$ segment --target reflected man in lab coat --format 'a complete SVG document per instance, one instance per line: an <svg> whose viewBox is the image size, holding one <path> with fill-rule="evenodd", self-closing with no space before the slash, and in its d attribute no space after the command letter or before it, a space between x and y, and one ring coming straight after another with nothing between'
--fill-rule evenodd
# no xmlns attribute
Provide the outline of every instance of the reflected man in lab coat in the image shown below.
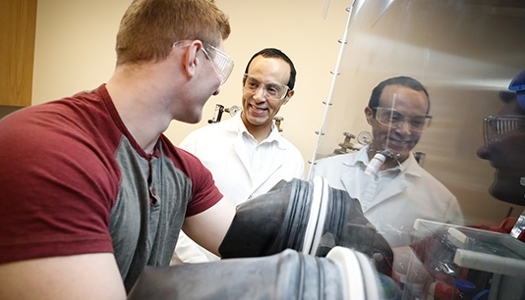
<svg viewBox="0 0 525 300"><path fill-rule="evenodd" d="M425 128L429 125L431 118L429 114L430 104L428 92L420 82L410 77L400 76L384 80L373 89L368 105L364 110L367 121L371 126L373 138L372 142L357 152L317 160L313 169L312 176L321 176L326 178L331 186L347 191L351 197L357 198L361 203L364 214L389 243L391 247L407 246L410 242L408 234L413 228L416 218L463 225L462 212L454 195L441 183L419 165L411 151L417 144Z"/></svg>
<svg viewBox="0 0 525 300"><path fill-rule="evenodd" d="M178 146L197 156L211 172L218 188L233 204L237 205L265 193L281 180L304 177L304 160L299 150L280 134L273 121L281 106L287 103L294 94L296 71L293 63L287 55L275 48L266 48L254 54L248 63L242 81L242 111L227 120L203 127L189 134ZM201 262L217 259L209 253L195 244L181 233L174 258L186 262Z"/></svg>

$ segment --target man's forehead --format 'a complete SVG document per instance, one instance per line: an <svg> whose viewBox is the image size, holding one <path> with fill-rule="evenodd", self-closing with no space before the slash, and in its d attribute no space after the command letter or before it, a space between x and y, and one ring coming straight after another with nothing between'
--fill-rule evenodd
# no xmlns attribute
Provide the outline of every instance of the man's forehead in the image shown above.
<svg viewBox="0 0 525 300"><path fill-rule="evenodd" d="M419 91L406 86L396 84L394 85L388 85L384 87L381 93L379 100L380 103L391 103L394 99L394 95L397 100L416 100L420 99L424 100L428 103L428 99L424 91Z"/></svg>
<svg viewBox="0 0 525 300"><path fill-rule="evenodd" d="M257 55L251 62L248 68L248 74L253 75L259 80L264 81L270 78L274 81L286 81L282 84L286 84L289 79L290 73L290 68L288 64L283 59L276 57L265 57L261 55Z"/></svg>

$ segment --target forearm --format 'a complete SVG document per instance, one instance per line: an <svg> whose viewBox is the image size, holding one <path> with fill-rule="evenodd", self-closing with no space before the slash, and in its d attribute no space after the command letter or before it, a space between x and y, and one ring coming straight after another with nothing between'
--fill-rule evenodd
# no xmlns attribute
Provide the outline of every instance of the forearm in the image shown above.
<svg viewBox="0 0 525 300"><path fill-rule="evenodd" d="M125 299L126 295L122 279L112 253L88 254L43 258L10 263L0 265L0 299L75 299Z"/></svg>
<svg viewBox="0 0 525 300"><path fill-rule="evenodd" d="M217 255L219 255L218 249L231 224L236 212L235 206L223 198L216 204L207 210L197 215L186 218L183 228L184 232L197 243L209 251Z"/></svg>

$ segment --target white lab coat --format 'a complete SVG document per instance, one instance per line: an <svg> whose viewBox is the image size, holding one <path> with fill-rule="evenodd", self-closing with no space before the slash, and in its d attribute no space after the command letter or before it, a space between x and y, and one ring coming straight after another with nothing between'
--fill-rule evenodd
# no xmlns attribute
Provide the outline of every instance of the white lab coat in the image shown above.
<svg viewBox="0 0 525 300"><path fill-rule="evenodd" d="M335 156L318 160L315 164L312 175L325 177L330 185L335 188L346 190L352 198L356 198L360 201L365 216L387 240L392 247L403 246L409 243L409 233L413 228L414 223L417 218L461 225L463 224L463 218L461 210L456 198L447 188L419 165L412 154L399 166L395 168L378 172L378 177L366 175L364 171L369 162L367 152L370 147L366 146L357 152Z"/></svg>
<svg viewBox="0 0 525 300"><path fill-rule="evenodd" d="M217 186L227 200L237 205L267 192L281 180L290 180L294 178L304 179L304 160L299 150L290 142L282 136L274 125L268 138L259 144L247 130L238 113L230 119L203 127L189 134L181 143L179 147L197 156L211 172ZM190 262L206 261L205 257L197 258L200 254L184 240L192 241L186 236L180 236L176 251L181 261Z"/></svg>

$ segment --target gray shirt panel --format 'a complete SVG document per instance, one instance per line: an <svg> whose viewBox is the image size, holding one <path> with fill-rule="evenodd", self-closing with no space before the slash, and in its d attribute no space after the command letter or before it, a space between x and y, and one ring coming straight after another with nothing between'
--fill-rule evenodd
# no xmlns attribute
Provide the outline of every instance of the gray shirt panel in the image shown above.
<svg viewBox="0 0 525 300"><path fill-rule="evenodd" d="M115 257L128 293L145 266L165 266L169 265L185 216L188 203L192 196L192 181L182 171L175 167L172 161L161 152L158 157L152 156L149 160L139 155L127 139L124 136L115 154L121 173L121 179L118 196L110 214L110 231L113 241ZM159 152L163 148L158 145Z"/></svg>

